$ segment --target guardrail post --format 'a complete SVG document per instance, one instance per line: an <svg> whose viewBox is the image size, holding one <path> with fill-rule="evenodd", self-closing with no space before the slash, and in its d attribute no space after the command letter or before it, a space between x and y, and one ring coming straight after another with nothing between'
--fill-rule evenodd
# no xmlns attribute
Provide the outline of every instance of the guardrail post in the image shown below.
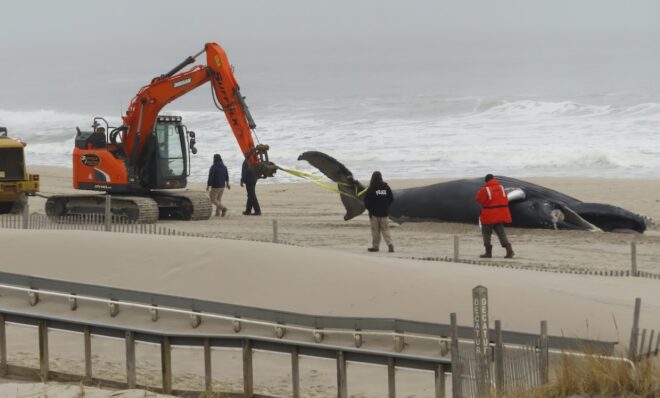
<svg viewBox="0 0 660 398"><path fill-rule="evenodd" d="M391 357L387 359L388 381L388 398L396 398L396 394L395 375L396 371L394 358Z"/></svg>
<svg viewBox="0 0 660 398"><path fill-rule="evenodd" d="M445 374L445 367L442 363L436 366L434 377L435 375L435 398L445 398L445 387L446 383Z"/></svg>
<svg viewBox="0 0 660 398"><path fill-rule="evenodd" d="M636 241L632 240L634 241L631 241L631 275L634 277L638 276L637 265L637 250Z"/></svg>
<svg viewBox="0 0 660 398"><path fill-rule="evenodd" d="M456 235L454 235L453 240L453 260L454 262L458 262L460 256L459 253L459 237Z"/></svg>
<svg viewBox="0 0 660 398"><path fill-rule="evenodd" d="M212 371L211 352L210 339L205 337L204 342L204 358L205 380L205 391L209 394L212 390Z"/></svg>
<svg viewBox="0 0 660 398"><path fill-rule="evenodd" d="M244 390L244 398L253 398L253 381L252 348L252 343L249 339L245 339L243 343L243 368Z"/></svg>
<svg viewBox="0 0 660 398"><path fill-rule="evenodd" d="M126 355L126 365L127 381L128 389L134 389L136 386L136 378L135 355L135 342L134 333L131 331L126 331L125 335Z"/></svg>
<svg viewBox="0 0 660 398"><path fill-rule="evenodd" d="M539 372L540 380L539 378L541 384L547 384L549 380L549 348L548 329L546 320L541 320L541 331L539 343Z"/></svg>
<svg viewBox="0 0 660 398"><path fill-rule="evenodd" d="M91 381L92 377L91 340L91 335L90 326L86 325L83 328L84 346L85 368L85 378Z"/></svg>
<svg viewBox="0 0 660 398"><path fill-rule="evenodd" d="M110 194L106 194L105 199L104 219L105 225L105 231L110 233L112 226L111 203L111 196Z"/></svg>
<svg viewBox="0 0 660 398"><path fill-rule="evenodd" d="M272 242L275 243L279 243L278 236L278 223L276 219L273 219L272 222L273 235Z"/></svg>
<svg viewBox="0 0 660 398"><path fill-rule="evenodd" d="M495 320L495 379L496 395L500 395L504 393L504 349L502 335L501 324L501 320Z"/></svg>
<svg viewBox="0 0 660 398"><path fill-rule="evenodd" d="M299 347L294 346L292 350L291 356L292 364L292 394L293 398L300 398L300 387L299 364Z"/></svg>
<svg viewBox="0 0 660 398"><path fill-rule="evenodd" d="M348 398L347 389L347 382L346 363L345 356L343 351L338 351L336 360L337 366L337 382L338 398Z"/></svg>
<svg viewBox="0 0 660 398"><path fill-rule="evenodd" d="M462 370L459 353L458 331L456 313L450 313L451 333L451 350L452 372L452 398L463 398L462 389Z"/></svg>
<svg viewBox="0 0 660 398"><path fill-rule="evenodd" d="M25 202L22 213L22 228L24 229L28 229L29 227L29 214L30 210L29 208L29 204L26 196L25 201Z"/></svg>
<svg viewBox="0 0 660 398"><path fill-rule="evenodd" d="M635 301L633 323L631 331L631 336L629 345L629 349L628 358L633 361L636 361L637 348L638 342L639 326L639 322L641 307L641 298L636 298Z"/></svg>
<svg viewBox="0 0 660 398"><path fill-rule="evenodd" d="M40 320L38 323L39 352L40 372L40 376L43 383L47 382L49 373L49 360L48 337L48 326L46 320Z"/></svg>
<svg viewBox="0 0 660 398"><path fill-rule="evenodd" d="M161 342L161 364L162 380L163 394L172 394L172 370L171 353L171 349L170 340L168 336L164 336Z"/></svg>
<svg viewBox="0 0 660 398"><path fill-rule="evenodd" d="M6 375L8 370L7 355L6 332L5 314L0 314L0 375Z"/></svg>

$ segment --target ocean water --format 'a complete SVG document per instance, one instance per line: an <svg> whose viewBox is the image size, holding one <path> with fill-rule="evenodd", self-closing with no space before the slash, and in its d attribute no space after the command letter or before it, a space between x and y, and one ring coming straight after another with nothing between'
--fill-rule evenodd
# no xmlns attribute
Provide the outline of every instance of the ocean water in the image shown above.
<svg viewBox="0 0 660 398"><path fill-rule="evenodd" d="M470 177L493 173L515 177L536 176L570 176L660 179L660 96L624 94L587 95L578 99L520 97L502 98L419 96L355 97L338 100L294 101L255 106L251 110L257 123L256 134L260 142L270 144L270 159L282 167L317 172L305 162L297 161L298 154L310 150L322 151L343 162L357 178L367 181L372 171L380 169L386 179L409 178ZM48 111L9 111L0 109L0 126L8 127L10 134L28 142L26 152L29 164L70 166L75 128L89 129L93 115ZM182 111L172 108L161 113L182 116L189 129L196 131L199 153L193 157L191 180L204 182L213 153L221 153L235 181L239 176L242 157L224 115L217 111ZM300 179L279 172L272 182L292 182ZM104 115L112 124L119 125L119 116Z"/></svg>

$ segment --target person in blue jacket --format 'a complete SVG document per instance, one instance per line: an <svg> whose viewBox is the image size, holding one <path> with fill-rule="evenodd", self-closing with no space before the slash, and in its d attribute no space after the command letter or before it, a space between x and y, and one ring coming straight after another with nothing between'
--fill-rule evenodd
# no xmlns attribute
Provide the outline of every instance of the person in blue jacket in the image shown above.
<svg viewBox="0 0 660 398"><path fill-rule="evenodd" d="M222 216L223 218L226 214L228 209L221 203L221 200L225 187L230 191L230 186L228 173L228 169L224 164L220 155L218 154L214 154L213 161L213 165L210 167L206 190L211 192L209 194L211 202L216 206L216 211L215 213L216 217Z"/></svg>

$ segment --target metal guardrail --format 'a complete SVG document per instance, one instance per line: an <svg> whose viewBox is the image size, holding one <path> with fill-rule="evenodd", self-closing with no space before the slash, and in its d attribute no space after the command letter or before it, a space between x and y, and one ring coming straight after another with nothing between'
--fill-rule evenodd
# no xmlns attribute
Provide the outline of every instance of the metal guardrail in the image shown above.
<svg viewBox="0 0 660 398"><path fill-rule="evenodd" d="M5 284L7 288L21 288L27 290L42 291L43 294L58 294L78 300L90 300L106 302L111 305L123 305L157 309L159 311L174 311L201 317L221 318L243 323L250 323L317 333L372 334L440 341L447 340L451 333L451 325L398 319L324 316L310 315L189 298L88 284L71 282L4 272L0 272L0 284ZM548 348L569 351L588 351L608 355L614 351L615 342L598 341L557 336L549 336ZM507 331L502 331L503 344L523 345L539 336L535 334ZM458 326L458 335L460 339L472 340L474 336L474 328ZM490 341L495 341L495 330L489 330Z"/></svg>

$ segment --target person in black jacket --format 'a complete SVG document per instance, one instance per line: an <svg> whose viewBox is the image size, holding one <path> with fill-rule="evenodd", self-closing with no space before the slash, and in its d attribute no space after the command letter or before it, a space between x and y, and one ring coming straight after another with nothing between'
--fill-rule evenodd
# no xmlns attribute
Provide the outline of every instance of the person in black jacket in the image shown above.
<svg viewBox="0 0 660 398"><path fill-rule="evenodd" d="M245 186L247 193L246 210L241 214L245 215L249 215L260 216L261 212L260 206L256 194L256 189L257 177L245 159L242 166L241 181L240 183L241 187ZM251 212L254 208L254 213Z"/></svg>
<svg viewBox="0 0 660 398"><path fill-rule="evenodd" d="M213 158L214 162L209 171L207 186L206 190L211 192L209 194L211 202L216 206L216 217L220 216L224 217L227 213L227 209L221 202L222 197L225 187L230 190L228 171L222 160L221 156L219 154L215 154Z"/></svg>
<svg viewBox="0 0 660 398"><path fill-rule="evenodd" d="M390 234L388 221L389 207L394 200L392 192L388 184L383 181L382 175L379 171L375 171L372 175L370 184L365 194L364 199L365 206L369 213L372 236L372 247L367 248L369 252L375 252L379 251L380 239L381 233L388 247L389 252L394 252L394 248Z"/></svg>

